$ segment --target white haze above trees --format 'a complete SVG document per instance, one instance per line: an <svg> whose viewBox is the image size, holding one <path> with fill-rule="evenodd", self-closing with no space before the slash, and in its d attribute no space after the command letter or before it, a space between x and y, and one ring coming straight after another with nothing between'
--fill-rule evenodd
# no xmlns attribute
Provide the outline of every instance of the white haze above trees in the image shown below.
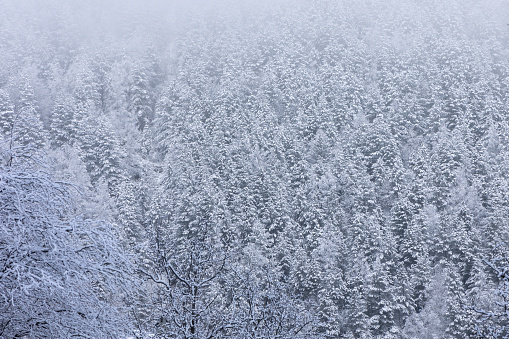
<svg viewBox="0 0 509 339"><path fill-rule="evenodd" d="M509 148L509 4L504 1L208 1L28 1L0 0L0 336L40 338L130 338L508 338Z"/></svg>

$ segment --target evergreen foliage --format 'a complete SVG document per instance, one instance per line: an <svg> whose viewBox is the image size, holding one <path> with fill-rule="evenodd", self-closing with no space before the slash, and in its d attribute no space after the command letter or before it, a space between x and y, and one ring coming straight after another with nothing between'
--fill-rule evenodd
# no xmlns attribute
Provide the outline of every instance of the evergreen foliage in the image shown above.
<svg viewBox="0 0 509 339"><path fill-rule="evenodd" d="M454 338L507 336L507 247L509 240L509 62L509 31L501 13L509 9L503 0L428 1L258 1L254 3L224 1L168 4L161 1L115 0L99 4L57 1L23 2L23 7L10 0L0 2L0 202L0 337L83 337L240 338Z"/></svg>

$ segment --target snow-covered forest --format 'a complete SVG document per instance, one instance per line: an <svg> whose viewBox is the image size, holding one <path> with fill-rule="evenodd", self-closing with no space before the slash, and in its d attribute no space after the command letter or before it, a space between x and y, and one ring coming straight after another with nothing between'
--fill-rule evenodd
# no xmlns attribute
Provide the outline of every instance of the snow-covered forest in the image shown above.
<svg viewBox="0 0 509 339"><path fill-rule="evenodd" d="M509 338L509 22L509 2L502 0L278 0L243 1L81 0L0 0L0 338L169 338Z"/></svg>

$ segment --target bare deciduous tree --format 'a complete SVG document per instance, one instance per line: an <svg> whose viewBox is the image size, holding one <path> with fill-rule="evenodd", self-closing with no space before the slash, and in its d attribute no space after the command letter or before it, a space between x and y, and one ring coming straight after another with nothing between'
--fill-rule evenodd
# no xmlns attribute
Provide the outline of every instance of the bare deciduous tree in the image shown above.
<svg viewBox="0 0 509 339"><path fill-rule="evenodd" d="M129 322L125 320L127 312L123 306L130 287L130 261L118 244L115 228L110 223L87 220L77 216L69 194L70 185L53 180L45 171L42 160L15 157L14 161L0 164L0 261L0 337L6 338L27 337L36 338L51 337L56 338L71 337L118 338L126 334L129 329Z"/></svg>

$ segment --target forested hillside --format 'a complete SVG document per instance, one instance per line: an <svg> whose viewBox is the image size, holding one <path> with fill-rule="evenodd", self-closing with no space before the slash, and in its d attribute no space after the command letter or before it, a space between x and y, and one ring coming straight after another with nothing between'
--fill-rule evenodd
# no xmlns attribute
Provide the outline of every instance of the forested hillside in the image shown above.
<svg viewBox="0 0 509 339"><path fill-rule="evenodd" d="M506 1L374 0L218 1L214 2L10 0L0 0L0 338L21 338L509 338L509 55L509 5Z"/></svg>

